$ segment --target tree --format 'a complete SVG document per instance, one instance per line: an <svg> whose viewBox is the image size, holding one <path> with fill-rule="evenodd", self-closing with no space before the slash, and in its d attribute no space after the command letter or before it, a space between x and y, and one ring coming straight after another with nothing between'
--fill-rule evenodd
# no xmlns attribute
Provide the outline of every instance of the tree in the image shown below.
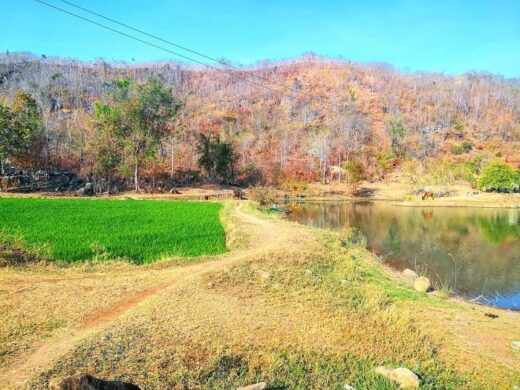
<svg viewBox="0 0 520 390"><path fill-rule="evenodd" d="M478 187L487 191L510 192L520 187L520 175L516 172L509 165L498 161L489 163L483 170L482 173L477 182Z"/></svg>
<svg viewBox="0 0 520 390"><path fill-rule="evenodd" d="M117 147L121 147L130 158L133 169L134 190L139 191L139 170L145 158L153 157L160 143L172 132L174 120L182 108L182 104L173 98L171 89L162 82L156 79L150 79L143 83L132 85L128 78L115 82L115 90L112 95L110 103L97 102L95 106L95 115L99 122L101 132L105 133L111 138L117 138ZM106 161L112 169L114 164L120 160L112 153L107 154L107 149L102 153L110 158Z"/></svg>
<svg viewBox="0 0 520 390"><path fill-rule="evenodd" d="M0 173L3 173L3 164L6 159L11 158L17 159L21 161L31 157L31 151L33 151L42 132L43 125L36 101L30 94L23 92L17 92L11 108L5 105L0 105Z"/></svg>
<svg viewBox="0 0 520 390"><path fill-rule="evenodd" d="M0 174L4 175L3 174L4 169L3 167L4 161L10 153L12 148L11 141L12 137L11 135L13 131L12 128L13 115L9 107L0 104Z"/></svg>
<svg viewBox="0 0 520 390"><path fill-rule="evenodd" d="M353 160L355 161L343 162L343 169L345 169L347 173L347 179L352 188L352 191L355 192L359 183L365 179L365 173L363 165L359 161Z"/></svg>
<svg viewBox="0 0 520 390"><path fill-rule="evenodd" d="M392 152L395 156L400 157L404 156L405 152L403 141L407 131L404 125L401 120L394 120L389 121L388 126L389 126L387 132L390 137L391 141L391 146Z"/></svg>
<svg viewBox="0 0 520 390"><path fill-rule="evenodd" d="M205 170L210 178L217 178L226 183L232 183L235 176L235 165L238 158L233 144L228 141L223 141L217 137L207 136L203 134L198 134L198 141L196 149L199 154L198 165Z"/></svg>

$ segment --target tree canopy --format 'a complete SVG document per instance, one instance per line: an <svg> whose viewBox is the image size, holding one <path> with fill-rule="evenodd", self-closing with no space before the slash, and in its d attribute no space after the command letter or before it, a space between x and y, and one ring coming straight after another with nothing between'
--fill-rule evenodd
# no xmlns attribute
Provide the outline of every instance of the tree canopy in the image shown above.
<svg viewBox="0 0 520 390"><path fill-rule="evenodd" d="M40 113L35 99L31 94L24 92L17 92L12 105L0 105L0 167L3 171L3 162L7 159L16 159L19 165L30 165L31 160L31 154L36 146L38 140L42 133L43 126Z"/></svg>

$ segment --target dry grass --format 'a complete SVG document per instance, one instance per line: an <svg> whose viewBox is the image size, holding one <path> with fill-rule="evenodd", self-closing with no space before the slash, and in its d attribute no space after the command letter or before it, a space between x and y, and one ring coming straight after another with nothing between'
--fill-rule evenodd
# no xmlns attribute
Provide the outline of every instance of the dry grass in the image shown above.
<svg viewBox="0 0 520 390"><path fill-rule="evenodd" d="M389 276L362 247L350 244L334 233L327 233L261 215L244 207L237 208L228 203L223 214L231 251L225 255L184 264L180 259L142 267L120 264L62 268L37 266L0 270L2 316L8 324L1 329L3 352L2 359L4 379L17 377L19 383L10 386L22 388L45 388L50 377L86 372L105 378L129 380L146 388L229 388L265 380L270 386L284 388L340 388L347 382L359 389L392 389L394 385L372 373L375 364L404 365L421 375L424 389L510 389L519 382L520 360L507 346L520 331L517 314L493 310L501 316L493 321L482 314L491 310L412 291L408 285ZM24 375L11 373L14 367Z"/></svg>

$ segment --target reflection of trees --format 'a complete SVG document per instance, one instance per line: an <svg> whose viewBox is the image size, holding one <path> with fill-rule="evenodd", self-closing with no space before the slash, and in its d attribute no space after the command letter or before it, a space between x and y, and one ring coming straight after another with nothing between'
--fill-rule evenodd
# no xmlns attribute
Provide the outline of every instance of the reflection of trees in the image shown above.
<svg viewBox="0 0 520 390"><path fill-rule="evenodd" d="M517 257L520 252L520 227L518 223L519 210L456 208L435 208L432 213L431 208L409 208L374 202L332 204L328 203L305 204L300 212L292 214L291 218L320 227L341 228L346 225L362 232L367 238L369 246L379 253L387 255L386 260L397 269L417 268L422 271L427 270L428 276L438 283L452 287L460 294L471 297L481 294L485 282L487 294L510 294L515 291L520 293L520 262ZM494 243L505 243L499 246Z"/></svg>
<svg viewBox="0 0 520 390"><path fill-rule="evenodd" d="M476 219L475 223L481 234L488 242L496 244L504 242L511 238L516 238L520 237L520 224L511 224L508 216L497 216L491 219L479 217Z"/></svg>

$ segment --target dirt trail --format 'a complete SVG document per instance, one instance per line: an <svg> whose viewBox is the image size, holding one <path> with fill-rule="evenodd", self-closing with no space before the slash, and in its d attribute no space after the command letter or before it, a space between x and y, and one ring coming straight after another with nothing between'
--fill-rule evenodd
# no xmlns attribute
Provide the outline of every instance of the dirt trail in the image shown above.
<svg viewBox="0 0 520 390"><path fill-rule="evenodd" d="M156 285L131 294L103 309L90 315L81 323L71 328L66 329L58 336L52 338L41 345L33 352L21 357L15 364L7 367L0 372L0 384L2 389L12 389L21 386L31 378L46 368L50 367L54 362L80 344L84 340L95 333L107 328L118 318L144 301L174 286L180 286L192 283L207 273L219 270L263 252L271 250L283 244L287 239L287 232L274 224L250 213L243 212L242 204L233 210L232 217L242 225L247 225L247 232L253 237L248 248L232 251L208 261L198 263L193 265L172 267L161 270L166 280Z"/></svg>

